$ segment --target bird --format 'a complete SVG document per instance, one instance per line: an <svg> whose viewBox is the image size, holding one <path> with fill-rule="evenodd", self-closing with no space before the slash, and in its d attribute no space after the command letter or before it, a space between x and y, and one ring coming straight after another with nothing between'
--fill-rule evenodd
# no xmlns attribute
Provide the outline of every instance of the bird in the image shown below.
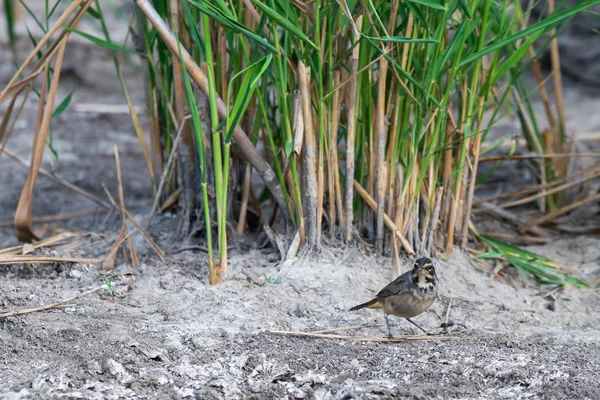
<svg viewBox="0 0 600 400"><path fill-rule="evenodd" d="M390 315L402 317L425 333L431 334L410 319L421 314L427 310L432 304L436 298L438 289L438 278L431 259L423 257L416 260L412 269L399 276L380 291L375 298L369 301L351 308L349 311L354 311L364 308L379 309L383 309L389 338L392 338L388 317Z"/></svg>

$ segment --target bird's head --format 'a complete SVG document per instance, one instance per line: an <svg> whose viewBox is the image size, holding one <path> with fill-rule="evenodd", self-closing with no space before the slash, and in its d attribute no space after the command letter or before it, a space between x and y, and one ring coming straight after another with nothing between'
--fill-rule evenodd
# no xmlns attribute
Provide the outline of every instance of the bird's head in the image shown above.
<svg viewBox="0 0 600 400"><path fill-rule="evenodd" d="M427 289L434 288L437 284L437 277L435 269L432 262L429 258L420 258L415 261L413 269L413 277L416 281L417 285L423 289Z"/></svg>

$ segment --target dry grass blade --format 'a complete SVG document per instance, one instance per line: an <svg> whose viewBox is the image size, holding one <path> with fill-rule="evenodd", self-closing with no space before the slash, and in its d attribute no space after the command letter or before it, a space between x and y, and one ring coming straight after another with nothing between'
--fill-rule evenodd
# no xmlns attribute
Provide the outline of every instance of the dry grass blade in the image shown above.
<svg viewBox="0 0 600 400"><path fill-rule="evenodd" d="M598 193L593 196L587 198L573 203L559 209L546 215L526 224L526 225L521 228L522 231L536 229L538 226L552 221L558 217L589 203L600 200L600 193Z"/></svg>
<svg viewBox="0 0 600 400"><path fill-rule="evenodd" d="M132 264L134 268L138 268L139 262L132 240L128 232L126 212L124 197L124 192L120 159L117 144L114 148L116 167L117 171L118 189L120 209L121 219L121 229L127 238L132 260Z"/></svg>
<svg viewBox="0 0 600 400"><path fill-rule="evenodd" d="M371 325L367 325L369 324L365 325L358 325L345 327L333 328L315 331L310 332L310 333L315 334L322 334L336 332L352 330L367 328L377 328L385 326L383 324Z"/></svg>
<svg viewBox="0 0 600 400"><path fill-rule="evenodd" d="M82 235L71 232L63 232L58 234L35 243L36 244L27 244L23 246L16 246L9 248L0 250L0 255L5 254L25 254L29 253L34 250L45 247L52 247L67 244L63 241L76 237L81 237Z"/></svg>
<svg viewBox="0 0 600 400"><path fill-rule="evenodd" d="M6 310L6 312L0 313L0 319L4 318L13 317L30 313L48 310L51 309L66 307L73 301L90 295L97 292L106 285L102 285L100 286L89 290L63 300L59 301L55 303L43 306L38 307L26 308L22 308L10 310Z"/></svg>
<svg viewBox="0 0 600 400"><path fill-rule="evenodd" d="M309 337L318 338L356 341L375 342L400 342L423 341L437 341L456 340L461 338L453 336L402 336L389 338L387 337L382 337L356 336L338 335L334 334L318 333L295 331L281 331L275 330L269 332L271 333L290 336Z"/></svg>
<svg viewBox="0 0 600 400"><path fill-rule="evenodd" d="M591 158L600 157L600 153L596 152L583 152L579 153L563 153L541 154L520 154L509 156L495 156L481 157L479 161L482 162L490 162L514 160L546 159L554 159L575 158L579 157L584 158Z"/></svg>
<svg viewBox="0 0 600 400"><path fill-rule="evenodd" d="M66 181L43 168L41 166L38 171L41 174L45 176L54 182L61 185L77 194L82 196L98 205L103 208L108 210L112 208L109 204L100 199L94 195L75 185L71 183ZM8 149L3 150L7 155L27 168L31 168L31 164L18 155L14 152Z"/></svg>
<svg viewBox="0 0 600 400"><path fill-rule="evenodd" d="M152 208L146 226L148 230L151 225L152 220L158 208L158 206L167 178L169 175L174 161L176 157L177 151L181 138L184 128L191 116L186 116L181 122L179 128L176 138L173 144L171 153L161 176L160 182L157 190L155 196Z"/></svg>
<svg viewBox="0 0 600 400"><path fill-rule="evenodd" d="M8 96L8 92L12 90L12 87L15 82L29 64L46 44L54 34L64 23L67 19L79 6L83 0L75 0L59 17L57 20L48 31L39 41L28 57L23 62L18 70L6 86L0 95L0 105ZM88 0L89 4L93 0Z"/></svg>
<svg viewBox="0 0 600 400"><path fill-rule="evenodd" d="M66 40L63 40L60 44L48 97L46 101L40 100L39 110L41 111L41 122L38 120L39 129L36 129L32 151L32 160L30 170L21 194L15 215L15 226L17 238L21 241L26 242L30 242L37 238L32 229L32 212L33 190L42 160L47 138L48 137L54 104L58 90L60 74L64 57L66 46Z"/></svg>
<svg viewBox="0 0 600 400"><path fill-rule="evenodd" d="M508 208L513 207L531 202L543 197L566 190L572 187L577 186L594 179L600 177L600 169L595 173L582 179L561 185L547 191L515 201L503 204L498 205L499 208Z"/></svg>
<svg viewBox="0 0 600 400"><path fill-rule="evenodd" d="M87 210L78 212L70 213L55 215L51 215L36 217L32 217L32 223L42 223L62 221L96 214L99 210L94 209L92 210ZM14 220L6 220L4 221L0 221L0 227L14 226Z"/></svg>
<svg viewBox="0 0 600 400"><path fill-rule="evenodd" d="M35 263L39 264L44 263L67 263L90 264L98 264L102 262L102 259L81 258L71 257L59 257L36 255L8 254L0 254L0 265L16 264L31 263Z"/></svg>

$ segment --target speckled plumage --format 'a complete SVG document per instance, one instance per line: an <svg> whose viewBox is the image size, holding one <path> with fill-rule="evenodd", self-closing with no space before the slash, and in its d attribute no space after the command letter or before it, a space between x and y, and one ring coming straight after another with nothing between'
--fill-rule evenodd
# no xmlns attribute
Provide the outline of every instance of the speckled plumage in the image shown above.
<svg viewBox="0 0 600 400"><path fill-rule="evenodd" d="M385 287L370 301L351 308L350 311L357 310L363 308L381 308L384 312L389 335L391 338L391 332L388 321L388 315L403 317L416 326L425 332L422 328L409 319L413 317L425 312L435 300L437 295L438 283L438 279L433 265L430 259L426 258L416 259L413 269L401 275Z"/></svg>

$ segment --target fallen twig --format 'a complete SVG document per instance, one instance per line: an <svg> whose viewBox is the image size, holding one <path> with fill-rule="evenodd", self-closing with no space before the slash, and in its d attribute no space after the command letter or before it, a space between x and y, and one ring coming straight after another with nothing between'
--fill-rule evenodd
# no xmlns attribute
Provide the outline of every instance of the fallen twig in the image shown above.
<svg viewBox="0 0 600 400"><path fill-rule="evenodd" d="M432 335L426 336L401 336L389 338L387 337L378 337L356 336L339 335L331 334L307 332L291 331L270 331L270 333L291 336L310 337L331 339L335 339L356 341L379 342L398 342L421 341L452 340L459 339L459 337L451 336L436 336Z"/></svg>
<svg viewBox="0 0 600 400"><path fill-rule="evenodd" d="M102 285L93 289L80 293L79 294L57 302L52 304L38 307L26 308L21 308L10 310L7 312L0 314L0 319L41 311L52 309L56 308L65 307L65 303L70 303L74 300L90 295L102 289L106 285Z"/></svg>
<svg viewBox="0 0 600 400"><path fill-rule="evenodd" d="M92 264L98 264L102 262L102 259L75 258L73 257L58 257L35 255L7 254L0 254L0 265L14 264L31 263L56 263L65 262L69 263Z"/></svg>

